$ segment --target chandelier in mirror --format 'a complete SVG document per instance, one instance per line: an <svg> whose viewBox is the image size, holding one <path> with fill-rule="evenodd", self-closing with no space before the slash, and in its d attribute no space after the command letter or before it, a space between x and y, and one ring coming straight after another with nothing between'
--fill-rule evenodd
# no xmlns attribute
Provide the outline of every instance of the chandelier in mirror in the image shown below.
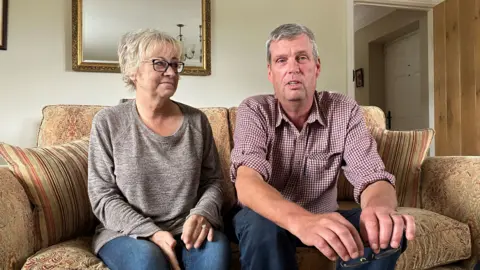
<svg viewBox="0 0 480 270"><path fill-rule="evenodd" d="M184 24L176 24L179 28L179 34L177 37L181 44L183 49L185 59L194 59L197 55L198 57L200 62L202 62L202 25L199 25L199 36L198 45L199 49L198 51L196 50L197 46L196 42L192 43L188 43L188 39L182 34L182 27L186 27L185 26Z"/></svg>

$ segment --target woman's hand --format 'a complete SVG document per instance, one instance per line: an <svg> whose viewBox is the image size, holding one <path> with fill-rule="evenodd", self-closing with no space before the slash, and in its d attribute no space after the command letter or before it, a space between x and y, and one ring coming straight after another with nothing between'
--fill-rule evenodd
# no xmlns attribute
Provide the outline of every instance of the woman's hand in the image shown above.
<svg viewBox="0 0 480 270"><path fill-rule="evenodd" d="M188 251L193 247L197 249L201 246L207 236L208 241L213 241L214 231L211 225L205 217L198 215L191 215L186 221L183 227L183 232L181 238L185 244Z"/></svg>
<svg viewBox="0 0 480 270"><path fill-rule="evenodd" d="M178 261L176 257L175 252L176 241L170 233L166 231L159 231L154 234L154 235L150 237L150 240L160 247L162 251L167 257L169 261L172 268L172 269L177 270L181 270Z"/></svg>

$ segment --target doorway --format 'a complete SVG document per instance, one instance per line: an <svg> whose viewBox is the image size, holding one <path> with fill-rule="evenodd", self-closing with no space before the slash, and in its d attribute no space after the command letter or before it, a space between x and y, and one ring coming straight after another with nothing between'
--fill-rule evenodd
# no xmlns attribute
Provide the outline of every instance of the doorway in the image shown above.
<svg viewBox="0 0 480 270"><path fill-rule="evenodd" d="M354 74L358 74L358 70L363 70L363 85L356 85L354 78L348 85L348 95L354 98L361 105L379 106L385 113L387 118L387 126L393 130L408 130L434 127L433 80L433 7L442 0L420 1L406 0L402 1L372 0L355 0L347 2L347 65ZM363 40L358 40L358 31L363 31ZM429 154L435 155L434 143L433 142ZM363 24L359 28L358 21ZM361 14L355 14L360 10Z"/></svg>

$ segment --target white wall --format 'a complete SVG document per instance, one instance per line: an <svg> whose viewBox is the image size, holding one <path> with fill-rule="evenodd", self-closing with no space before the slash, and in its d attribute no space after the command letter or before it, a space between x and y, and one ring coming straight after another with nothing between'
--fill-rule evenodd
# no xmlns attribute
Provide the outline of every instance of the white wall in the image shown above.
<svg viewBox="0 0 480 270"><path fill-rule="evenodd" d="M9 7L8 51L0 51L0 113L2 117L0 125L0 141L25 147L34 145L41 116L42 107L49 104L90 104L115 105L122 98L134 96L123 85L119 74L72 72L71 67L71 0L12 0ZM212 0L212 75L207 77L196 77L186 76L182 78L175 99L197 107L214 106L236 106L245 98L251 95L273 92L272 87L267 79L264 43L270 31L281 23L292 22L304 23L312 29L317 36L323 67L319 80L318 89L327 89L345 93L347 81L346 74L346 10L345 1L331 0L304 0L301 5L294 1L264 0L260 1L254 0L232 1Z"/></svg>
<svg viewBox="0 0 480 270"><path fill-rule="evenodd" d="M395 11L397 8L380 6L362 5L354 5L354 31L358 31L359 29L363 28L385 16Z"/></svg>

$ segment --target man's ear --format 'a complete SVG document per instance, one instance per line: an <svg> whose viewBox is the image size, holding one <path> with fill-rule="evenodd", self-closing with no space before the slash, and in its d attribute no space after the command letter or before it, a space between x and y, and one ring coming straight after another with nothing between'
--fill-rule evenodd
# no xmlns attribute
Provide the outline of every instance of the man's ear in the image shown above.
<svg viewBox="0 0 480 270"><path fill-rule="evenodd" d="M269 62L267 65L268 77L269 81L273 83L272 74L271 65Z"/></svg>
<svg viewBox="0 0 480 270"><path fill-rule="evenodd" d="M316 76L318 77L321 71L321 62L320 57L318 57L316 63L316 69L317 67Z"/></svg>

